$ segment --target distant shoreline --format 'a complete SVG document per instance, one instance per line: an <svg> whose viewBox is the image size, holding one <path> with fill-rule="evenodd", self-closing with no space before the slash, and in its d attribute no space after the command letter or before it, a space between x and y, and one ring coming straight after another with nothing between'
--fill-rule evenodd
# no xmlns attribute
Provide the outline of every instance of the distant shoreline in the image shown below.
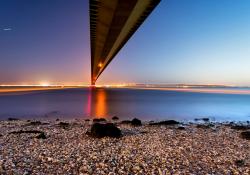
<svg viewBox="0 0 250 175"><path fill-rule="evenodd" d="M220 86L216 87L212 86L204 87L156 87L150 86L146 87L142 86L123 86L119 87L113 86L97 86L91 88L108 88L106 89L113 88L122 89L122 88L127 89L131 89L152 90L173 91L181 92L185 92L204 93L208 93L215 94L213 93L220 94L237 94L250 95L250 88L232 87L222 87ZM46 87L40 86L3 86L1 87L0 88L0 94L16 93L23 92L41 91L52 90L72 89L89 88L92 86L50 86Z"/></svg>

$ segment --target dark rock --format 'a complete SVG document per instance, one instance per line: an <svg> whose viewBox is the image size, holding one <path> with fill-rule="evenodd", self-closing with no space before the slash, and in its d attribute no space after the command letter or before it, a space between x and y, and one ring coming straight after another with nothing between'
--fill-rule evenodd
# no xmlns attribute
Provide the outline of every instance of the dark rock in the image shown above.
<svg viewBox="0 0 250 175"><path fill-rule="evenodd" d="M26 131L22 130L18 130L20 131L14 131L9 133L12 134L19 134L28 133L33 134L37 134L44 133L42 131L34 130L24 130Z"/></svg>
<svg viewBox="0 0 250 175"><path fill-rule="evenodd" d="M241 132L241 137L244 139L250 140L250 131L243 131L245 132Z"/></svg>
<svg viewBox="0 0 250 175"><path fill-rule="evenodd" d="M8 121L18 121L20 119L16 118L8 118Z"/></svg>
<svg viewBox="0 0 250 175"><path fill-rule="evenodd" d="M118 120L120 119L116 116L112 117L112 120Z"/></svg>
<svg viewBox="0 0 250 175"><path fill-rule="evenodd" d="M65 122L59 122L59 124L58 125L64 129L66 129L70 126L69 123Z"/></svg>
<svg viewBox="0 0 250 175"><path fill-rule="evenodd" d="M197 128L208 129L212 127L214 127L214 125L210 123L211 124L200 124L196 125Z"/></svg>
<svg viewBox="0 0 250 175"><path fill-rule="evenodd" d="M232 124L231 129L240 130L246 130L250 129L250 126L248 125L233 125Z"/></svg>
<svg viewBox="0 0 250 175"><path fill-rule="evenodd" d="M207 122L211 119L207 118L196 118L193 120L197 121L204 120L202 121Z"/></svg>
<svg viewBox="0 0 250 175"><path fill-rule="evenodd" d="M163 121L154 123L150 123L150 125L174 125L181 124L177 121L173 120L165 120L167 121Z"/></svg>
<svg viewBox="0 0 250 175"><path fill-rule="evenodd" d="M57 118L56 121L57 121L61 120Z"/></svg>
<svg viewBox="0 0 250 175"><path fill-rule="evenodd" d="M131 124L131 121L129 120L124 120L120 122L122 123L120 124Z"/></svg>
<svg viewBox="0 0 250 175"><path fill-rule="evenodd" d="M37 136L35 137L38 139L46 139L47 138L44 132L41 133Z"/></svg>
<svg viewBox="0 0 250 175"><path fill-rule="evenodd" d="M209 118L202 118L203 121L208 122L209 120Z"/></svg>
<svg viewBox="0 0 250 175"><path fill-rule="evenodd" d="M99 118L99 121L102 122L106 122L106 119L104 118Z"/></svg>
<svg viewBox="0 0 250 175"><path fill-rule="evenodd" d="M94 123L91 128L90 132L87 134L89 134L93 137L101 138L104 137L113 137L117 138L121 136L121 130L118 128L112 123L108 123L104 124L100 123Z"/></svg>
<svg viewBox="0 0 250 175"><path fill-rule="evenodd" d="M86 122L89 122L91 120L89 119L85 119Z"/></svg>
<svg viewBox="0 0 250 175"><path fill-rule="evenodd" d="M244 166L245 162L244 160L236 160L235 163L237 166Z"/></svg>
<svg viewBox="0 0 250 175"><path fill-rule="evenodd" d="M32 175L32 171L30 170L25 170L24 174L22 175Z"/></svg>
<svg viewBox="0 0 250 175"><path fill-rule="evenodd" d="M141 126L142 124L141 120L140 120L136 118L135 118L131 121L131 125L136 126Z"/></svg>
<svg viewBox="0 0 250 175"><path fill-rule="evenodd" d="M181 130L185 130L186 128L182 126L180 126L176 129Z"/></svg>
<svg viewBox="0 0 250 175"><path fill-rule="evenodd" d="M47 138L44 132L36 130L24 130L26 131L22 130L18 130L20 131L15 131L8 133L11 134L40 134L35 137L35 138L40 139L46 139Z"/></svg>
<svg viewBox="0 0 250 175"><path fill-rule="evenodd" d="M106 119L104 118L95 118L94 117L93 122L106 122Z"/></svg>
<svg viewBox="0 0 250 175"><path fill-rule="evenodd" d="M37 126L40 125L48 125L50 123L44 123L40 121L30 121L27 125Z"/></svg>
<svg viewBox="0 0 250 175"><path fill-rule="evenodd" d="M33 125L41 125L43 123L39 121L32 121L28 124Z"/></svg>

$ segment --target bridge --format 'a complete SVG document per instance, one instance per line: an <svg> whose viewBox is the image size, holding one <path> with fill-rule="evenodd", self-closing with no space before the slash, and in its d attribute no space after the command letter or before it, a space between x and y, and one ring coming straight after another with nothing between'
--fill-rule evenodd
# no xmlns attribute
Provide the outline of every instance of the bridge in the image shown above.
<svg viewBox="0 0 250 175"><path fill-rule="evenodd" d="M98 78L104 70L130 38L136 31L153 10L158 4L161 0L89 0L90 26L91 55L91 84L94 85Z"/></svg>

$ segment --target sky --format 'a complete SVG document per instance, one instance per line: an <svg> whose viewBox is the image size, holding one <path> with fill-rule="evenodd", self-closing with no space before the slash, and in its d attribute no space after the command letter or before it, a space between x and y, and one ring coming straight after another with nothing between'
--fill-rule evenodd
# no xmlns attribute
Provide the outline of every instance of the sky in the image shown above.
<svg viewBox="0 0 250 175"><path fill-rule="evenodd" d="M135 83L161 83L174 84L178 83L195 84L222 84L229 85L250 86L250 0L244 0L162 0L161 2L122 49L116 56L100 77L96 84ZM90 84L90 46L88 0L0 0L0 84Z"/></svg>

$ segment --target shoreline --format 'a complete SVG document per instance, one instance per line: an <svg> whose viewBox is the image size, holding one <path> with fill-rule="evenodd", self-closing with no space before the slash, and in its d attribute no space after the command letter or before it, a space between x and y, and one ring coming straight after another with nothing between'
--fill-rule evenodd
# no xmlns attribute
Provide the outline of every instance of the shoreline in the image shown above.
<svg viewBox="0 0 250 175"><path fill-rule="evenodd" d="M15 86L6 87L2 86L1 88L0 86L0 95L20 93L29 92L45 91L54 90L74 89L89 88L94 88L99 89L97 88L114 89L124 89L145 90L150 90L167 91L182 92L193 93L197 93L218 94L222 94L243 95L250 95L250 89L241 89L237 87L234 88L236 89L226 89L230 87L226 87L222 88L220 87L216 87L218 88L212 87L155 87L125 86L98 86L94 87L88 86L47 86L49 87L43 86L19 86L15 87Z"/></svg>
<svg viewBox="0 0 250 175"><path fill-rule="evenodd" d="M136 127L115 121L117 127L121 129L122 133L122 138L93 138L86 134L91 127L92 121L78 119L66 120L50 120L46 119L39 121L16 120L8 121L0 121L0 146L1 150L0 165L0 173L5 174L112 174L176 174L180 173L189 174L203 174L207 173L214 174L249 174L250 159L249 154L250 147L249 140L239 137L242 131L237 129L232 129L232 125L220 123L215 123L210 127L199 127L207 125L200 124L156 125L152 126L145 122L142 126ZM39 132L43 132L44 136L39 137ZM29 131L37 131L37 133L29 133Z"/></svg>

